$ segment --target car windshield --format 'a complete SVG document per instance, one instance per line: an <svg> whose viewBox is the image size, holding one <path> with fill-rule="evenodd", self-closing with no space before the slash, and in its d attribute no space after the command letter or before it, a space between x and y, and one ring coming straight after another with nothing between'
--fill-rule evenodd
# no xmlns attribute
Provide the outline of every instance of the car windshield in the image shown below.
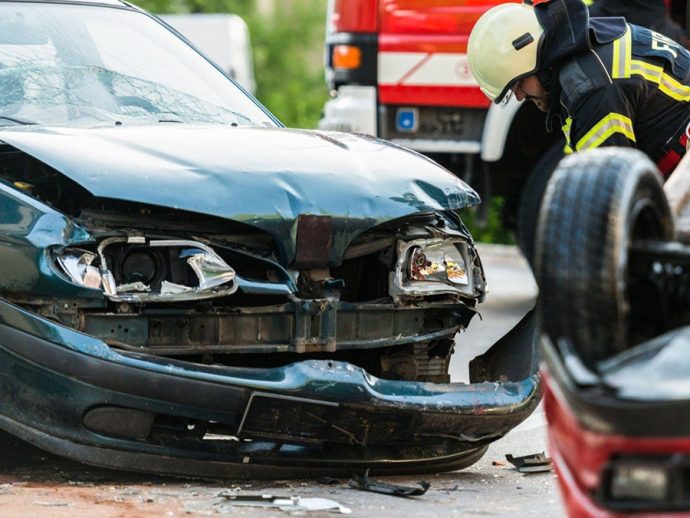
<svg viewBox="0 0 690 518"><path fill-rule="evenodd" d="M276 125L272 118L225 76L183 41L154 19L143 13L121 8L89 5L40 4L0 2L0 126L14 124L69 125L89 125L162 122L205 123L236 125Z"/></svg>

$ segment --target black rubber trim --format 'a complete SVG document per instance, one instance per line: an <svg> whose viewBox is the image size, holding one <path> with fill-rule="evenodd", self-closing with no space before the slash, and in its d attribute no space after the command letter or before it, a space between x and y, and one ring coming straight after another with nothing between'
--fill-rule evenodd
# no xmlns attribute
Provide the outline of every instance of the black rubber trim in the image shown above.
<svg viewBox="0 0 690 518"><path fill-rule="evenodd" d="M0 428L13 435L51 453L94 466L138 472L201 478L226 478L247 479L256 478L269 479L311 477L322 475L339 476L350 476L352 472L371 468L371 474L414 474L434 472L451 471L473 465L486 451L489 445L484 445L459 453L455 453L435 459L406 460L399 462L381 462L362 460L355 463L308 466L261 464L252 463L250 457L241 462L230 462L201 460L91 446L74 442L50 435L25 425L5 416L0 416Z"/></svg>
<svg viewBox="0 0 690 518"><path fill-rule="evenodd" d="M690 400L676 401L635 401L618 398L611 390L599 385L581 386L576 383L556 349L548 338L542 338L542 355L551 376L557 384L571 409L585 428L598 433L609 435L620 435L634 437L674 437L690 435ZM643 385L646 380L640 380Z"/></svg>
<svg viewBox="0 0 690 518"><path fill-rule="evenodd" d="M18 356L64 376L105 389L130 395L157 400L176 405L182 405L226 413L241 413L245 407L250 391L236 387L198 380L192 380L131 367L104 360L76 352L4 325L0 325L0 343L2 348Z"/></svg>
<svg viewBox="0 0 690 518"><path fill-rule="evenodd" d="M376 33L334 33L328 36L326 43L326 66L333 72L330 88L335 89L342 85L351 85L374 86L377 84L377 65L378 37ZM362 63L360 67L356 69L333 69L332 56L333 47L340 44L345 45L352 45L360 48L362 55Z"/></svg>

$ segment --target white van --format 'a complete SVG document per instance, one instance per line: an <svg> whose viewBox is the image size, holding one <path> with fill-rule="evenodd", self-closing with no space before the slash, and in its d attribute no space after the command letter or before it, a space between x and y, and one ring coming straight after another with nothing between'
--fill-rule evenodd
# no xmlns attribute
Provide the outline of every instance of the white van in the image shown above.
<svg viewBox="0 0 690 518"><path fill-rule="evenodd" d="M256 88L254 74L249 32L247 25L240 16L229 14L181 14L177 15L163 15L159 17L187 38L196 47L223 70L236 80L248 91L253 94Z"/></svg>

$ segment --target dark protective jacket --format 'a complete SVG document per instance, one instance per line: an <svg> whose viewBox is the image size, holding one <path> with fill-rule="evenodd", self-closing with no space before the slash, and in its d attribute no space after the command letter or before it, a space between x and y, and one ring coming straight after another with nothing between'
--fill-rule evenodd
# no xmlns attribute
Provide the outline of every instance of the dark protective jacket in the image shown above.
<svg viewBox="0 0 690 518"><path fill-rule="evenodd" d="M549 91L551 102L547 123L550 127L560 122L567 140L566 153L604 146L634 146L647 153L665 175L671 171L685 151L683 136L690 117L690 53L672 40L650 30L628 23L622 18L590 18L581 0L553 0L536 5L536 13L545 31L545 38L539 58L539 78Z"/></svg>
<svg viewBox="0 0 690 518"><path fill-rule="evenodd" d="M606 145L633 146L647 153L665 175L670 172L685 152L683 137L690 118L690 53L673 41L659 34L638 26L624 23L622 19L608 18L593 19L589 22L591 27L603 26L607 31L592 30L592 48L588 51L574 56L561 66L558 76L563 129L567 143L567 152L578 151ZM596 36L602 33L611 34L617 25L622 33L614 39Z"/></svg>
<svg viewBox="0 0 690 518"><path fill-rule="evenodd" d="M627 22L652 29L684 45L687 43L685 32L681 26L671 20L667 12L667 8L664 0L596 0L592 2L584 1L591 4L589 8L591 17L625 17Z"/></svg>
<svg viewBox="0 0 690 518"><path fill-rule="evenodd" d="M614 17L623 16L630 23L651 28L666 16L666 8L664 0L594 0L590 6L590 15L593 17Z"/></svg>

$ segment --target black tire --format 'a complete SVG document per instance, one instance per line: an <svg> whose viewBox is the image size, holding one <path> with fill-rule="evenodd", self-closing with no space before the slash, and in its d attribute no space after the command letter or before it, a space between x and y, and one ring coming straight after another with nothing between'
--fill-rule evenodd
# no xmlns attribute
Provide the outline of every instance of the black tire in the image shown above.
<svg viewBox="0 0 690 518"><path fill-rule="evenodd" d="M536 233L540 208L547 184L559 162L564 157L565 139L559 139L542 155L529 175L521 193L517 217L517 244L530 265L533 266Z"/></svg>
<svg viewBox="0 0 690 518"><path fill-rule="evenodd" d="M594 369L598 362L633 345L645 338L633 331L644 328L629 315L645 315L636 305L650 305L643 297L630 297L628 270L630 245L639 239L671 240L673 232L672 216L663 191L661 178L653 163L640 151L621 148L604 148L571 155L560 163L547 187L540 217L535 258L535 275L540 288L540 307L542 327L554 343L564 338L568 340L586 366Z"/></svg>

